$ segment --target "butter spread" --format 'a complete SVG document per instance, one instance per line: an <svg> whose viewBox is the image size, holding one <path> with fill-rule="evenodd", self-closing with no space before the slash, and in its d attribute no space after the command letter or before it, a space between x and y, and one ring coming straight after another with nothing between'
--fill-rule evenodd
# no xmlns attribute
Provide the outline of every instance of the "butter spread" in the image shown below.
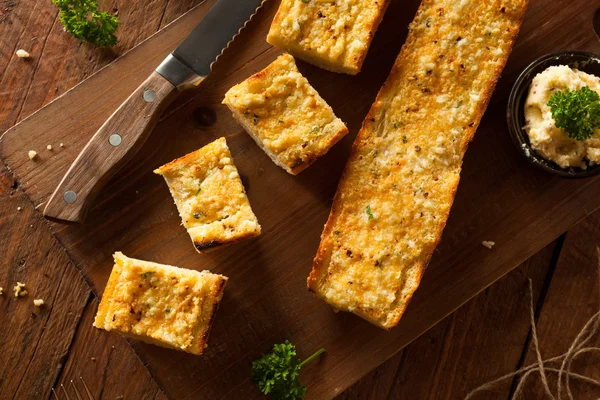
<svg viewBox="0 0 600 400"><path fill-rule="evenodd" d="M548 102L555 92L568 89L577 90L585 86L600 93L600 78L564 65L550 67L538 75L533 79L525 105L526 130L529 136L532 149L546 159L554 162L562 168L578 167L586 170L587 164L592 165L600 163L600 129L596 131L590 138L582 141L571 138L563 129L556 127Z"/></svg>

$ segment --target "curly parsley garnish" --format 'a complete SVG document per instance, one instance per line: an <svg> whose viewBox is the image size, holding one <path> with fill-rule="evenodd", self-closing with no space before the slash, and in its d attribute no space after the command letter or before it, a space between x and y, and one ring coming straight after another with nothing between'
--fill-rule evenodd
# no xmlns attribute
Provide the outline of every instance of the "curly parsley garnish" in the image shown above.
<svg viewBox="0 0 600 400"><path fill-rule="evenodd" d="M586 140L594 134L595 129L600 129L600 95L586 86L576 90L572 90L568 89L554 93L548 102L548 106L551 108L552 116L557 127L565 130L569 137L578 140Z"/></svg>
<svg viewBox="0 0 600 400"><path fill-rule="evenodd" d="M119 21L117 17L107 12L99 11L97 0L51 0L59 8L60 12L59 18L64 27L65 31L69 33L76 38L90 43L99 47L107 47L114 46L117 42L117 38L115 34L117 30Z"/></svg>
<svg viewBox="0 0 600 400"><path fill-rule="evenodd" d="M287 340L282 344L275 344L272 352L264 355L259 359L252 363L251 374L252 381L263 394L271 394L272 400L293 400L302 399L306 393L307 389L299 380L299 376L301 367L316 358L326 350L324 349L319 350L302 362L297 358L295 347Z"/></svg>

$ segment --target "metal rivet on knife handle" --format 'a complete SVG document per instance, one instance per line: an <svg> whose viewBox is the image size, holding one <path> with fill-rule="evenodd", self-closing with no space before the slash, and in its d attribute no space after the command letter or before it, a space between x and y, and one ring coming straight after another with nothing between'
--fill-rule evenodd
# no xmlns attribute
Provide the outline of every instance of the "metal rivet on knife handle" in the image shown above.
<svg viewBox="0 0 600 400"><path fill-rule="evenodd" d="M150 89L146 89L143 93L143 98L146 102L150 103L155 101L156 97L156 92Z"/></svg>
<svg viewBox="0 0 600 400"><path fill-rule="evenodd" d="M70 204L74 203L77 199L77 194L73 191L68 191L64 193L63 197L65 202L69 204Z"/></svg>
<svg viewBox="0 0 600 400"><path fill-rule="evenodd" d="M122 137L118 134L114 133L116 134L112 134L109 138L109 143L113 146L119 146L122 142Z"/></svg>

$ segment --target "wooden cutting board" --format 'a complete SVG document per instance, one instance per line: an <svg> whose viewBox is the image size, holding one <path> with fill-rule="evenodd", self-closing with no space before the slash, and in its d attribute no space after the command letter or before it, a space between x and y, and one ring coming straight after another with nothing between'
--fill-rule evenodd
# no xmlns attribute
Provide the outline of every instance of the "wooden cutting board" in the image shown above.
<svg viewBox="0 0 600 400"><path fill-rule="evenodd" d="M600 2L587 0L532 0L521 35L465 161L462 179L450 220L421 285L399 326L387 333L347 313L337 314L306 291L306 279L344 162L360 125L399 51L419 2L415 0L393 0L375 39L362 73L355 77L333 74L299 62L301 70L350 128L351 133L326 156L297 177L290 176L272 163L220 104L226 89L266 66L280 53L265 42L265 36L279 1L270 0L217 63L213 74L199 88L183 93L164 116L149 141L131 163L103 190L85 225L49 225L98 296L102 292L112 266L112 253L118 250L133 257L195 269L208 269L231 277L204 356L199 357L138 343L132 345L170 399L260 397L249 382L250 362L286 338L296 344L301 358L324 346L327 355L303 370L302 381L309 386L309 398L329 398L339 393L443 318L600 206L600 179L564 180L533 169L513 147L506 128L504 104L517 74L534 58L560 49L577 49L600 53L600 43L594 32L592 20ZM34 204L41 208L72 161L97 128L178 43L215 2L209 0L4 134L0 141L0 154ZM155 167L196 149L221 136L226 136L264 233L259 237L201 256L196 253L182 225L163 179L151 173ZM480 245L484 239L497 242L492 251ZM31 162L26 153L33 148L40 156Z"/></svg>

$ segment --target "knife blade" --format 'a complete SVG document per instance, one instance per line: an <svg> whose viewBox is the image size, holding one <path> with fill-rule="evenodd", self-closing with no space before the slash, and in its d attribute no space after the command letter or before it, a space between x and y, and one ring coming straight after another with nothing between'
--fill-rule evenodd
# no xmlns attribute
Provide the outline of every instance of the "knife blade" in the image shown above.
<svg viewBox="0 0 600 400"><path fill-rule="evenodd" d="M46 205L43 214L46 218L59 222L83 222L93 201L103 185L137 153L158 121L160 115L180 91L199 84L210 74L213 64L247 23L258 11L265 0L218 0L188 36L128 98L117 109L92 137L67 171Z"/></svg>
<svg viewBox="0 0 600 400"><path fill-rule="evenodd" d="M207 76L210 72L213 64L223 51L261 6L264 0L233 0L225 1L221 0L217 2L183 42L170 54L156 70L161 75L175 86L180 87L187 84L193 84ZM235 13L231 14L231 7L235 7ZM222 17L228 15L227 19ZM216 36L215 32L220 32Z"/></svg>

